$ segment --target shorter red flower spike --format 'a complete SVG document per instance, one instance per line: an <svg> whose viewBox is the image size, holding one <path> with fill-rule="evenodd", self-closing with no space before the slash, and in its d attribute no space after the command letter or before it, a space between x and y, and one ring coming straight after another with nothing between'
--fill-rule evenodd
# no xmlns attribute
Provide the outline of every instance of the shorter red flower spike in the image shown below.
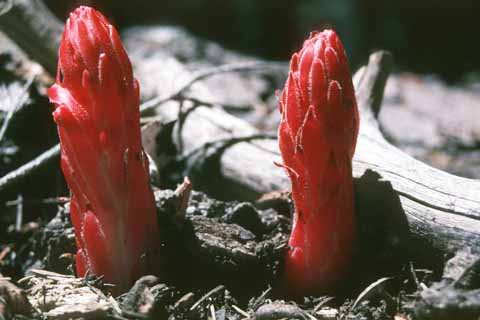
<svg viewBox="0 0 480 320"><path fill-rule="evenodd" d="M302 50L291 57L289 75L279 103L280 110L282 117L279 129L279 145L285 169L291 181L295 212L285 269L289 290L297 294L319 293L333 287L344 273L350 260L356 235L356 220L354 206L352 172L352 160L358 133L359 119L355 96L347 60L343 46L335 32L330 29L320 33L314 33L304 43Z"/></svg>
<svg viewBox="0 0 480 320"><path fill-rule="evenodd" d="M149 184L148 161L141 145L139 111L139 86L133 76L132 67L115 28L100 13L89 7L80 7L71 13L67 21L60 47L57 80L47 93L56 107L53 116L58 128L61 145L61 166L71 193L70 212L75 231L77 247L76 263L78 276L83 276L87 270L97 275L104 275L106 281L117 286L117 292L127 289L142 273L142 256L157 245L158 231L154 198Z"/></svg>

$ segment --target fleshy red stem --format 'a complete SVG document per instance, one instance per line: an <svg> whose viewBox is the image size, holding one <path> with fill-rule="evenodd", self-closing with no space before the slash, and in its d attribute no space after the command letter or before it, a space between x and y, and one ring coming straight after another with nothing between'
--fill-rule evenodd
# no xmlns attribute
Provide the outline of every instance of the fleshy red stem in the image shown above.
<svg viewBox="0 0 480 320"><path fill-rule="evenodd" d="M289 75L282 94L279 108L282 115L279 131L279 145L285 169L291 181L295 212L285 269L287 282L291 291L300 294L317 293L327 290L336 284L344 273L349 263L356 234L356 225L353 199L352 160L358 133L359 119L353 86L347 60L343 46L334 31L328 30L321 33L314 33L305 42L302 50L292 56Z"/></svg>

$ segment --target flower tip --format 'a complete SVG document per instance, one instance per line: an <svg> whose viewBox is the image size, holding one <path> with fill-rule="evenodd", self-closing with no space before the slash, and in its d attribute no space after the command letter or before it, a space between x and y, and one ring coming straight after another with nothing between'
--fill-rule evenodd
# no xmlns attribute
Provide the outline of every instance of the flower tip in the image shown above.
<svg viewBox="0 0 480 320"><path fill-rule="evenodd" d="M315 38L319 33L319 31L311 31L309 35L309 39Z"/></svg>
<svg viewBox="0 0 480 320"><path fill-rule="evenodd" d="M77 21L78 19L85 18L89 17L93 15L95 10L93 8L86 6L80 6L76 8L69 14L69 20Z"/></svg>
<svg viewBox="0 0 480 320"><path fill-rule="evenodd" d="M81 5L76 8L70 13L70 16L74 16L77 17L94 15L97 11L93 8L89 6Z"/></svg>
<svg viewBox="0 0 480 320"><path fill-rule="evenodd" d="M91 7L87 6L79 6L69 14L69 17L66 24L66 28L71 29L73 24L79 24L79 23L87 25L102 25L106 26L110 25L110 24L105 16L95 9Z"/></svg>

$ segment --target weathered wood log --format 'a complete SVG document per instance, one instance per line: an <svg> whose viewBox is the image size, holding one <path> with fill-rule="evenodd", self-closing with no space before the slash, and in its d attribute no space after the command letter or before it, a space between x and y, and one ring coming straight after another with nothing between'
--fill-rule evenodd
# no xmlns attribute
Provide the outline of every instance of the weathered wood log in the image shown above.
<svg viewBox="0 0 480 320"><path fill-rule="evenodd" d="M31 59L36 61L46 69L52 76L56 74L57 53L63 28L63 24L51 13L43 2L39 0L0 0L0 30L20 46Z"/></svg>
<svg viewBox="0 0 480 320"><path fill-rule="evenodd" d="M451 253L463 246L478 246L480 242L480 182L451 175L431 167L407 155L386 141L379 130L376 118L380 109L381 101L391 62L387 54L380 52L372 55L367 67L360 70L355 77L358 101L361 112L360 134L353 169L356 180L357 204L360 211L375 210L393 216L398 215L406 217L410 232L417 244L426 244L426 248L435 249L442 253ZM289 183L283 171L274 165L274 161L280 161L276 139L262 140L258 131L247 123L213 107L198 106L185 112L173 134L175 143L182 153L187 164L188 173L193 180L194 188L202 188L211 194L221 197L252 199L266 192L288 189ZM176 63L153 63L150 56L147 69L143 57L133 56L140 82L158 83L159 79L152 79L152 66L157 65L165 77L184 74L184 70ZM178 105L170 104L158 108L158 113L165 119L175 119L178 115ZM208 100L212 96L199 84L188 93L202 100ZM164 95L162 88L146 85L146 91ZM163 81L175 82L164 78Z"/></svg>

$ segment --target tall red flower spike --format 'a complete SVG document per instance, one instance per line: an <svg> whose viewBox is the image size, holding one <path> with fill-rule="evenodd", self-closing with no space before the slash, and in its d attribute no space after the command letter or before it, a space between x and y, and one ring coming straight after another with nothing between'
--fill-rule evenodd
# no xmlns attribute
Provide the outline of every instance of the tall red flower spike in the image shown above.
<svg viewBox="0 0 480 320"><path fill-rule="evenodd" d="M279 144L284 167L291 181L292 193L295 209L292 232L289 241L289 250L285 267L288 289L297 294L318 293L329 289L336 284L348 265L356 235L356 220L354 207L352 173L352 159L358 134L359 118L351 75L343 46L335 32L330 29L319 33L314 33L304 43L302 50L291 57L290 70L279 106L282 117L279 129Z"/></svg>
<svg viewBox="0 0 480 320"><path fill-rule="evenodd" d="M76 263L78 275L83 276L87 270L97 275L104 275L106 281L115 284L118 292L126 289L141 274L143 267L142 255L155 245L158 237L155 205L152 191L149 184L148 161L141 144L139 116L139 86L133 75L131 64L116 30L103 15L89 7L79 7L71 13L67 21L60 47L57 80L47 93L56 107L53 116L58 128L61 145L61 167L72 194L70 205L71 216L75 231L77 247Z"/></svg>

